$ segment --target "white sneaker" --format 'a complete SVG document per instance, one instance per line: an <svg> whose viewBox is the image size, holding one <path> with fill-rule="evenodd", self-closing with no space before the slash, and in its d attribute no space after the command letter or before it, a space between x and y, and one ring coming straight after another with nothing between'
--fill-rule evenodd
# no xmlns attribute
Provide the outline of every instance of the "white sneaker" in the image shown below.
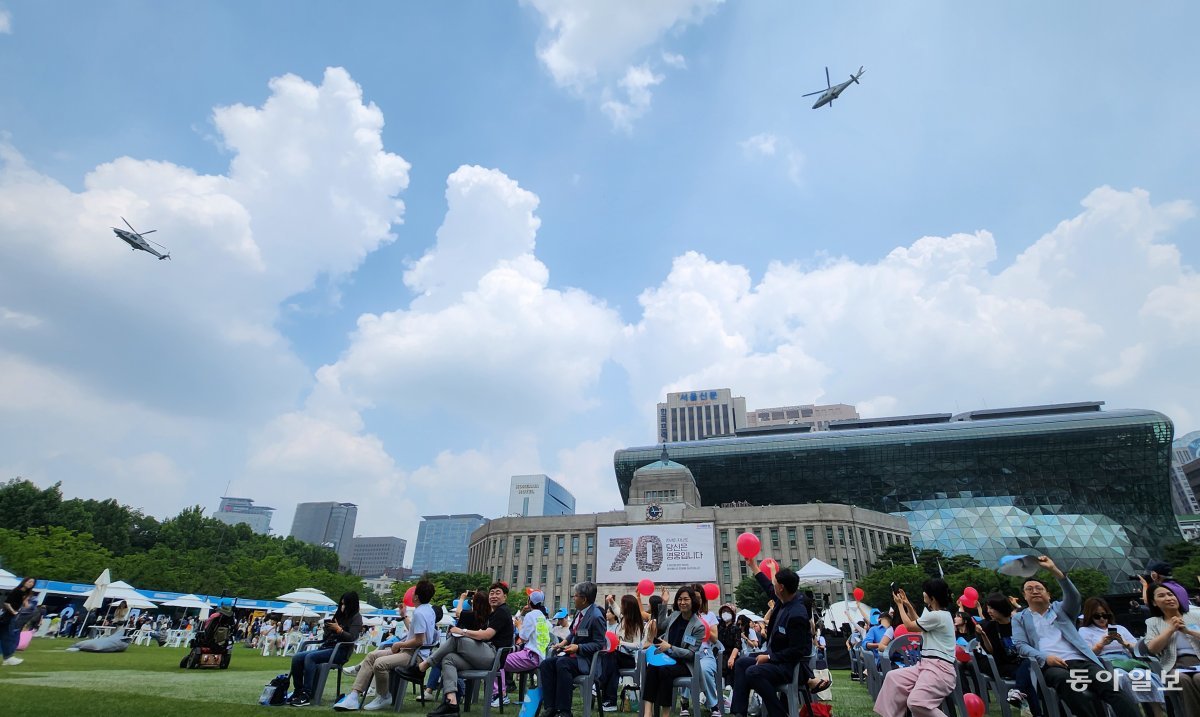
<svg viewBox="0 0 1200 717"><path fill-rule="evenodd" d="M377 697L371 702L366 705L364 709L370 711L382 710L392 706L393 702L390 695L382 695Z"/></svg>
<svg viewBox="0 0 1200 717"><path fill-rule="evenodd" d="M490 707L497 708L501 706L501 698L503 701L503 705L507 706L512 704L510 698L506 695L504 695L503 698L499 697L493 698L491 701Z"/></svg>
<svg viewBox="0 0 1200 717"><path fill-rule="evenodd" d="M23 659L13 656L3 661L3 664L7 666L15 666L21 664L23 661Z"/></svg>
<svg viewBox="0 0 1200 717"><path fill-rule="evenodd" d="M341 699L336 702L332 708L336 711L357 711L361 705L358 693L352 690Z"/></svg>
<svg viewBox="0 0 1200 717"><path fill-rule="evenodd" d="M359 670L361 666L361 663L351 666L344 667L343 672L348 675L355 675Z"/></svg>

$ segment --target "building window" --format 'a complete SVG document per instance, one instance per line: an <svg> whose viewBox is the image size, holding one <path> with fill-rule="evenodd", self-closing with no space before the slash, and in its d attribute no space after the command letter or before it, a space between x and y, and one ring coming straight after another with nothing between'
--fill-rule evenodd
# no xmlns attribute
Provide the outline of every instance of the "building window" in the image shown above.
<svg viewBox="0 0 1200 717"><path fill-rule="evenodd" d="M529 535L527 541L528 549L527 554L531 556L534 554L535 544L535 536Z"/></svg>
<svg viewBox="0 0 1200 717"><path fill-rule="evenodd" d="M513 556L515 557L519 556L521 548L521 537L514 537L513 544L514 551L513 552Z"/></svg>
<svg viewBox="0 0 1200 717"><path fill-rule="evenodd" d="M721 549L727 551L729 548L729 538L728 531L724 530L721 530L720 533Z"/></svg>
<svg viewBox="0 0 1200 717"><path fill-rule="evenodd" d="M555 584L561 584L563 577L563 568L562 564L557 564L555 567Z"/></svg>
<svg viewBox="0 0 1200 717"><path fill-rule="evenodd" d="M595 548L595 536L588 534L586 542L586 551L588 555L594 554Z"/></svg>
<svg viewBox="0 0 1200 717"><path fill-rule="evenodd" d="M772 528L769 530L772 548L778 549L780 547L779 532L777 528Z"/></svg>
<svg viewBox="0 0 1200 717"><path fill-rule="evenodd" d="M741 579L747 577L747 564L743 561L739 561L739 571Z"/></svg>
<svg viewBox="0 0 1200 717"><path fill-rule="evenodd" d="M647 500L661 500L669 502L673 501L677 499L677 491L673 489L669 490L649 490L644 492L644 498Z"/></svg>
<svg viewBox="0 0 1200 717"><path fill-rule="evenodd" d="M808 547L811 548L815 547L814 528L810 526L805 527L806 542Z"/></svg>
<svg viewBox="0 0 1200 717"><path fill-rule="evenodd" d="M547 581L548 567L547 565L542 565L540 569L540 577L539 586L545 586Z"/></svg>
<svg viewBox="0 0 1200 717"><path fill-rule="evenodd" d="M502 557L506 555L506 538L501 538L499 542L499 555Z"/></svg>
<svg viewBox="0 0 1200 717"><path fill-rule="evenodd" d="M494 557L496 556L498 548L498 541L494 540L490 540L491 546L491 556Z"/></svg>
<svg viewBox="0 0 1200 717"><path fill-rule="evenodd" d="M557 555L560 556L564 555L565 541L565 536L559 535L557 539Z"/></svg>
<svg viewBox="0 0 1200 717"><path fill-rule="evenodd" d="M593 577L593 564L589 563L586 566L586 581L592 581Z"/></svg>
<svg viewBox="0 0 1200 717"><path fill-rule="evenodd" d="M574 555L579 553L580 541L578 535L572 535L571 542L571 553Z"/></svg>
<svg viewBox="0 0 1200 717"><path fill-rule="evenodd" d="M525 585L532 585L533 577L533 565L528 565L526 569L526 578Z"/></svg>
<svg viewBox="0 0 1200 717"><path fill-rule="evenodd" d="M798 547L797 542L797 532L795 527L788 527L787 530L787 535L790 548L794 548Z"/></svg>
<svg viewBox="0 0 1200 717"><path fill-rule="evenodd" d="M722 561L722 568L723 582L727 583L731 582L731 570L730 561Z"/></svg>
<svg viewBox="0 0 1200 717"><path fill-rule="evenodd" d="M570 577L570 581L572 587L577 583L578 579L578 567L575 563L571 566Z"/></svg>
<svg viewBox="0 0 1200 717"><path fill-rule="evenodd" d="M550 547L550 538L547 534L547 536L543 536L542 545L542 554L544 557L549 555Z"/></svg>
<svg viewBox="0 0 1200 717"><path fill-rule="evenodd" d="M511 582L514 587L518 584L519 576L519 567L515 565L512 568L511 578Z"/></svg>
<svg viewBox="0 0 1200 717"><path fill-rule="evenodd" d="M840 526L839 525L838 530L839 542L840 546L845 547L846 545L846 538L845 531L844 527Z"/></svg>
<svg viewBox="0 0 1200 717"><path fill-rule="evenodd" d="M832 526L826 526L826 532L827 542L828 546L835 546L834 538L834 534Z"/></svg>

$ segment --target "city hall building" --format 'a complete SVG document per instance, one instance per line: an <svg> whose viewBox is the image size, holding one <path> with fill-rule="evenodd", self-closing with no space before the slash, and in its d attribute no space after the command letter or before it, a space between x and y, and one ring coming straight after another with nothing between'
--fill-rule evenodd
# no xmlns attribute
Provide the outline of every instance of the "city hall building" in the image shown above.
<svg viewBox="0 0 1200 717"><path fill-rule="evenodd" d="M1142 572L1149 558L1160 557L1162 545L1182 540L1172 509L1171 470L1172 423L1165 415L1149 410L1101 410L1102 403L1076 403L947 414L831 422L828 431L711 439L670 444L670 459L688 467L707 507L741 500L761 506L819 502L857 506L860 514L887 514L908 521L914 545L954 554L969 554L992 568L1006 554L1049 554L1065 569L1085 566L1102 570L1118 583ZM622 498L633 499L636 471L657 458L661 445L618 450L613 461ZM770 508L748 510L747 522L755 515L768 515Z"/></svg>
<svg viewBox="0 0 1200 717"><path fill-rule="evenodd" d="M799 569L814 557L845 571L848 590L890 544L910 541L905 519L854 506L831 504L754 505L731 501L723 505L704 505L693 474L687 467L670 459L660 445L656 456L631 472L624 497L625 509L592 514L533 517L513 516L493 519L472 533L468 555L469 572L482 572L518 588L532 586L544 590L550 607L571 607L571 586L582 580L598 582L601 594L626 594L644 577L671 589L685 582L718 583L722 601L732 601L733 589L749 573L735 546L738 535L747 531L757 535L761 544L760 558L773 557L781 566ZM826 583L814 589L840 600L843 585Z"/></svg>

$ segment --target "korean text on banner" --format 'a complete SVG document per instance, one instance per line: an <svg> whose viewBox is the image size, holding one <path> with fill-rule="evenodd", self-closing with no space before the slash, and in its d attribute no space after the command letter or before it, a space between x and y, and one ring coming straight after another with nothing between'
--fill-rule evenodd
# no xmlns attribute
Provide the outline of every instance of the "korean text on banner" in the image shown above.
<svg viewBox="0 0 1200 717"><path fill-rule="evenodd" d="M597 581L603 583L634 583L646 577L660 583L708 582L716 580L715 546L712 522L695 524L665 524L605 527L598 528L597 563Z"/></svg>

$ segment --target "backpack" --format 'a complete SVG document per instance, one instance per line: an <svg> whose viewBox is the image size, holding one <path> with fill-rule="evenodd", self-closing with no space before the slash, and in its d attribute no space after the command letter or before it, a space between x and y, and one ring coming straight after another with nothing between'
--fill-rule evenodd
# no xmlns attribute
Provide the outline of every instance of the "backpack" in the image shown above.
<svg viewBox="0 0 1200 717"><path fill-rule="evenodd" d="M259 703L263 705L279 706L284 704L289 684L289 675L285 674L280 674L266 685L260 698Z"/></svg>

